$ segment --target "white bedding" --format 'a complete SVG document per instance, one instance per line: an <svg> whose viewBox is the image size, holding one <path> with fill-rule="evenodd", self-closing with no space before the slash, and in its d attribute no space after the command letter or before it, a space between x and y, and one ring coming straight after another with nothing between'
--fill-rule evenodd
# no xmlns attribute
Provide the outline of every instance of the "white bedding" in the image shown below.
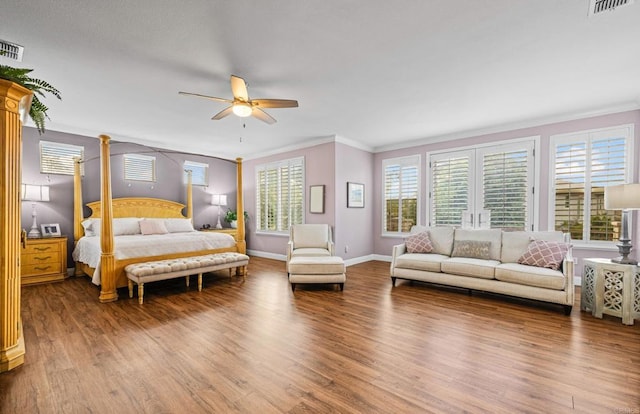
<svg viewBox="0 0 640 414"><path fill-rule="evenodd" d="M223 233L194 231L193 232L145 235L126 235L114 237L114 255L116 260L163 255L168 254L233 247L236 242L231 235ZM92 281L95 285L100 285L100 277L99 268L101 252L99 235L91 237L82 237L77 243L72 255L74 261L81 262L95 269Z"/></svg>

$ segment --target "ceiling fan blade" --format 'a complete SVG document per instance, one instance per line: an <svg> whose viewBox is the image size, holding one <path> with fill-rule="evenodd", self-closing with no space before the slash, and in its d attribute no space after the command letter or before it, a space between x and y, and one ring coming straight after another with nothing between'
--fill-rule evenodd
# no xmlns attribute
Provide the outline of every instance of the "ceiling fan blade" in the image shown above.
<svg viewBox="0 0 640 414"><path fill-rule="evenodd" d="M273 124L277 122L274 118L265 112L260 109L256 107L254 107L251 115L256 118L268 124Z"/></svg>
<svg viewBox="0 0 640 414"><path fill-rule="evenodd" d="M296 100L278 99L251 99L252 104L261 108L285 108L298 107L298 103Z"/></svg>
<svg viewBox="0 0 640 414"><path fill-rule="evenodd" d="M244 79L233 75L231 75L231 86L232 92L235 98L245 101L245 102L249 101L247 88Z"/></svg>
<svg viewBox="0 0 640 414"><path fill-rule="evenodd" d="M229 115L233 112L233 106L229 106L215 115L210 119L215 120L219 120Z"/></svg>
<svg viewBox="0 0 640 414"><path fill-rule="evenodd" d="M232 103L234 101L226 99L210 96L200 94L185 92L180 91L179 94L187 96L194 96L203 98L215 101L222 102Z"/></svg>

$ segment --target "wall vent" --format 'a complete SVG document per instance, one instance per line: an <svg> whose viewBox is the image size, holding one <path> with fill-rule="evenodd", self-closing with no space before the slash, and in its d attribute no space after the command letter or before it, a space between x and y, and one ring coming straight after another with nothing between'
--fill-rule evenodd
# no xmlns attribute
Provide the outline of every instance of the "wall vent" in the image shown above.
<svg viewBox="0 0 640 414"><path fill-rule="evenodd" d="M591 16L602 13L608 11L612 11L619 7L628 5L633 4L635 0L590 0L589 13L590 17Z"/></svg>
<svg viewBox="0 0 640 414"><path fill-rule="evenodd" d="M9 42L0 39L0 55L7 58L18 61L22 61L23 52L25 47Z"/></svg>

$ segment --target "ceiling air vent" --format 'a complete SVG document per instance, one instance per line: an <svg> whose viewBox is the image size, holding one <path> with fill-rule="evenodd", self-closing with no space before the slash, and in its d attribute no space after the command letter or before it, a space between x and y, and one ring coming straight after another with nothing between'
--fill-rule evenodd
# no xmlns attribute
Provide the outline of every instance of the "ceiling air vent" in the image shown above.
<svg viewBox="0 0 640 414"><path fill-rule="evenodd" d="M2 40L0 40L0 55L7 58L21 62L24 49L24 47L19 45Z"/></svg>
<svg viewBox="0 0 640 414"><path fill-rule="evenodd" d="M618 7L629 5L634 3L634 0L590 0L590 4L589 13L590 16L602 13L608 11L612 11Z"/></svg>

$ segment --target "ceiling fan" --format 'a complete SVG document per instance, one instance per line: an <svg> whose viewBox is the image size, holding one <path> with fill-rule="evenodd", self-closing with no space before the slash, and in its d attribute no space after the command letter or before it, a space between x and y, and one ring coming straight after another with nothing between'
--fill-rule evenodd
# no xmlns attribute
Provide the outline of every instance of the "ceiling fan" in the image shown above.
<svg viewBox="0 0 640 414"><path fill-rule="evenodd" d="M246 82L243 78L232 75L230 79L233 96L233 100L199 94L179 91L179 94L184 95L200 97L215 101L228 103L231 105L224 109L212 117L212 120L219 120L231 114L232 113L240 117L245 117L252 116L268 124L272 124L276 122L274 118L265 112L262 108L283 108L298 107L298 103L296 100L278 99L249 99Z"/></svg>

